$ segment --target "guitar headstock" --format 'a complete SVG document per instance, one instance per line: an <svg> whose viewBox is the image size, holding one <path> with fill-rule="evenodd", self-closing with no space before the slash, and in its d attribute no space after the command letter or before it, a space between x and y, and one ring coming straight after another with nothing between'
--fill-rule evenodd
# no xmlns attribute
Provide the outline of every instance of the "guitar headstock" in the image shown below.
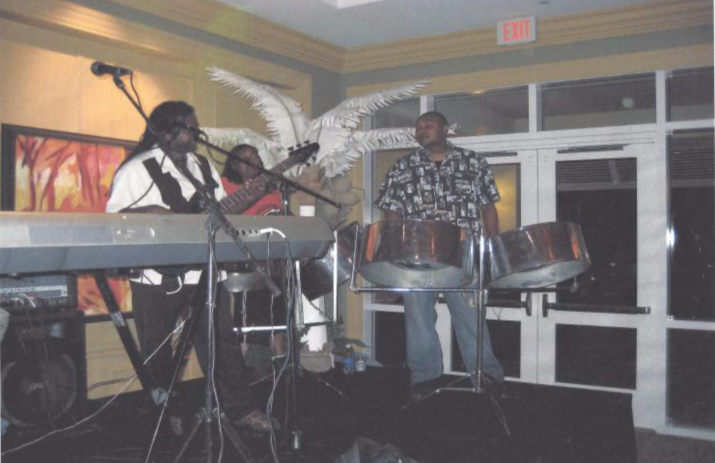
<svg viewBox="0 0 715 463"><path fill-rule="evenodd" d="M308 162L312 156L320 150L320 146L317 142L313 142L305 141L289 148L289 158L296 158L297 161L303 163Z"/></svg>

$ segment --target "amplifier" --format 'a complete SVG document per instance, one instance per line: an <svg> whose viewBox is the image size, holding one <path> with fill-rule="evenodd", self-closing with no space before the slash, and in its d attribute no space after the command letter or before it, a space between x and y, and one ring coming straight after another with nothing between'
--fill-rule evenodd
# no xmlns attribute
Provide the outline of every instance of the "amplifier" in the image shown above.
<svg viewBox="0 0 715 463"><path fill-rule="evenodd" d="M0 307L9 311L21 310L58 309L74 309L77 305L77 291L76 276L67 274L52 274L50 275L39 275L16 277L0 277Z"/></svg>

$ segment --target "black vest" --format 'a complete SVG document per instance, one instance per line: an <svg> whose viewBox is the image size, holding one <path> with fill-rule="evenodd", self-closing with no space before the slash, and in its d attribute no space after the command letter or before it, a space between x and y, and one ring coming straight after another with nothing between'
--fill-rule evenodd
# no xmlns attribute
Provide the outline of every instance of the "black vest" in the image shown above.
<svg viewBox="0 0 715 463"><path fill-rule="evenodd" d="M163 173L161 167L155 158L151 158L142 162L159 190L163 202L168 205L170 210L175 213L181 213L185 214L194 213L200 213L203 209L198 192L194 194L190 200L186 200L181 193L181 188L177 180L169 173ZM199 162L199 166L202 173L204 184L211 195L214 196L214 191L218 186L212 176L209 161L202 156L196 156Z"/></svg>

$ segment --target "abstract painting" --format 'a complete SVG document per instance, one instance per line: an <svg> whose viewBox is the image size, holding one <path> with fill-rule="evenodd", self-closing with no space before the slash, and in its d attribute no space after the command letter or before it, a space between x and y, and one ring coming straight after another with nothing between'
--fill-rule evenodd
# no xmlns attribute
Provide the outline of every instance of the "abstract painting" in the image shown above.
<svg viewBox="0 0 715 463"><path fill-rule="evenodd" d="M2 124L2 139L1 202L2 210L22 212L49 212L67 214L79 213L104 212L110 186L116 169L131 151L135 143L127 141ZM89 315L107 314L107 310L93 279L86 275L78 275L77 287L78 299L78 309ZM120 278L109 278L110 285L122 310L131 310L131 300L127 280Z"/></svg>

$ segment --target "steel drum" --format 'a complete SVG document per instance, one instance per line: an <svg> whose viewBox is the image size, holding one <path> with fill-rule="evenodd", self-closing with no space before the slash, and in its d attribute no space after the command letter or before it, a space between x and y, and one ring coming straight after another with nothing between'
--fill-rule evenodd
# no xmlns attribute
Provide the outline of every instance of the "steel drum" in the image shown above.
<svg viewBox="0 0 715 463"><path fill-rule="evenodd" d="M311 260L301 266L301 288L304 296L312 300L332 292L333 286L334 250L332 246L323 258ZM360 228L358 222L354 222L338 231L338 247L337 276L339 285L349 280L351 276L356 233L360 235Z"/></svg>
<svg viewBox="0 0 715 463"><path fill-rule="evenodd" d="M247 272L243 273L235 272L227 273L227 278L224 282L225 287L229 292L236 293L265 288L265 284L261 276L256 272Z"/></svg>
<svg viewBox="0 0 715 463"><path fill-rule="evenodd" d="M265 289L265 282L258 272L250 270L248 262L234 262L223 266L223 270L227 271L227 278L223 283L226 289L232 293L237 293L262 289ZM279 259L273 259L268 261L262 260L258 262L265 269L269 276L275 282L280 284L282 278L284 261Z"/></svg>
<svg viewBox="0 0 715 463"><path fill-rule="evenodd" d="M372 223L365 228L360 248L360 260L359 272L367 281L388 287L405 288L458 288L466 286L474 280L476 256L475 245L470 231L446 222L422 220L391 220Z"/></svg>
<svg viewBox="0 0 715 463"><path fill-rule="evenodd" d="M521 289L546 287L579 275L590 267L591 261L579 225L569 222L551 222L528 226L498 234L490 240L491 276L487 288L510 288Z"/></svg>

